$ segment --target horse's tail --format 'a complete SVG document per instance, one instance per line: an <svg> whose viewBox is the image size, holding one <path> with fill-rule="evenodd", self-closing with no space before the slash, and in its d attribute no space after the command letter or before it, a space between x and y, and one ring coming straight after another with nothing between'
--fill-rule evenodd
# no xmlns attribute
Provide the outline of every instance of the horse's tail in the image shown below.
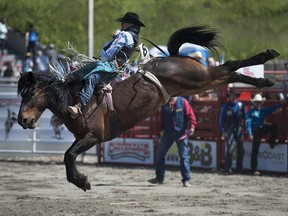
<svg viewBox="0 0 288 216"><path fill-rule="evenodd" d="M171 56L176 55L177 55L178 51L182 44L186 43L190 43L202 46L215 53L219 53L218 52L216 48L218 47L225 50L224 46L219 42L217 40L217 31L206 26L199 25L197 26L193 26L180 29L173 33L170 38L167 45L168 49L169 52Z"/></svg>

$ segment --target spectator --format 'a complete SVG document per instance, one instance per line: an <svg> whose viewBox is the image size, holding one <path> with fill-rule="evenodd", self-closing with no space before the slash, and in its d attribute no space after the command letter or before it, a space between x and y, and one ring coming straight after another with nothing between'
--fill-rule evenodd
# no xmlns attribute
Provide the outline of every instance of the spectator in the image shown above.
<svg viewBox="0 0 288 216"><path fill-rule="evenodd" d="M236 172L241 173L243 168L244 147L243 146L243 136L242 132L243 124L245 121L245 107L242 102L238 101L239 94L238 94L232 89L228 95L230 99L228 102L224 103L221 109L220 118L220 125L222 133L222 136L225 140L226 152L225 157L224 172L228 174L232 172L232 156L234 147L233 142L235 140L237 147L237 153Z"/></svg>
<svg viewBox="0 0 288 216"><path fill-rule="evenodd" d="M288 77L288 63L287 61L284 65L286 72L286 73L283 77L281 84L281 88L283 92L279 93L279 96L280 100L287 100L287 93L288 87L287 89L288 85L287 87Z"/></svg>
<svg viewBox="0 0 288 216"><path fill-rule="evenodd" d="M42 72L46 72L48 71L49 61L48 57L46 55L45 56L41 50L38 50L37 53L36 61L37 63L37 69Z"/></svg>
<svg viewBox="0 0 288 216"><path fill-rule="evenodd" d="M29 53L27 52L31 53L33 62L33 66L36 66L36 48L38 41L38 34L35 29L33 24L29 24L29 28L27 32L26 33L26 43L27 51L25 52Z"/></svg>
<svg viewBox="0 0 288 216"><path fill-rule="evenodd" d="M280 103L270 106L266 107L262 107L263 102L264 104L265 98L263 98L261 94L256 94L252 100L251 101L254 106L248 110L246 117L246 122L245 120L247 134L249 138L252 142L251 165L251 169L253 174L256 175L260 175L260 173L257 169L257 159L261 142L261 139L263 135L268 134L270 135L269 142L270 148L274 149L278 128L277 124L264 124L265 117L280 108L282 103Z"/></svg>
<svg viewBox="0 0 288 216"><path fill-rule="evenodd" d="M182 178L182 182L184 187L190 187L190 165L188 147L187 141L189 135L193 135L195 129L196 123L196 118L194 113L190 105L186 99L182 97L173 97L166 105L162 106L161 111L161 123L160 128L164 130L163 133L160 144L157 151L156 170L156 177L147 181L153 184L161 184L164 182L165 166L165 158L166 154L173 143L176 142L180 159L180 165Z"/></svg>
<svg viewBox="0 0 288 216"><path fill-rule="evenodd" d="M48 45L48 47L47 54L50 61L54 62L57 61L58 57L58 54L56 50L55 49L55 45L51 43Z"/></svg>
<svg viewBox="0 0 288 216"><path fill-rule="evenodd" d="M22 66L22 72L29 72L33 70L33 61L31 57L31 53L29 52L27 52L25 58L23 59Z"/></svg>
<svg viewBox="0 0 288 216"><path fill-rule="evenodd" d="M5 43L7 39L7 35L8 31L6 24L6 20L5 19L1 19L0 22L0 48L1 54L0 56L1 60L4 53L5 45Z"/></svg>
<svg viewBox="0 0 288 216"><path fill-rule="evenodd" d="M213 57L208 57L207 60L208 69L209 67L213 67L217 66L217 63Z"/></svg>
<svg viewBox="0 0 288 216"><path fill-rule="evenodd" d="M4 64L6 67L5 71L4 69L3 77L13 77L14 73L13 69L12 64L11 62L5 62Z"/></svg>

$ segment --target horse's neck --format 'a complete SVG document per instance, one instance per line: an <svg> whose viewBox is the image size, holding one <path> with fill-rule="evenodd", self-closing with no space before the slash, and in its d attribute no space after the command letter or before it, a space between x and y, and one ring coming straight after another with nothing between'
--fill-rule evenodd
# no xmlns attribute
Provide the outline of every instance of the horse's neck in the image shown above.
<svg viewBox="0 0 288 216"><path fill-rule="evenodd" d="M59 108L58 109L56 105L52 106L47 108L59 119L64 122L65 122L67 117L65 113L63 113Z"/></svg>

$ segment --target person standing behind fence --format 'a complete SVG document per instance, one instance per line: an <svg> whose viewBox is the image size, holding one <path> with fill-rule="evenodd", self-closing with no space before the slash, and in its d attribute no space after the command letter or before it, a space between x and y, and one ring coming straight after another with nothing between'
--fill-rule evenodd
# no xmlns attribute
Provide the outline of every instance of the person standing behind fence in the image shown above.
<svg viewBox="0 0 288 216"><path fill-rule="evenodd" d="M8 28L7 30L7 28L5 19L1 19L0 22L0 49L1 53L0 58L1 60L4 53L5 43L7 39Z"/></svg>
<svg viewBox="0 0 288 216"><path fill-rule="evenodd" d="M33 24L29 24L29 28L27 32L26 33L26 41L27 53L31 53L32 55L33 64L36 68L37 63L36 60L36 49L38 41L38 34L36 30L35 29Z"/></svg>
<svg viewBox="0 0 288 216"><path fill-rule="evenodd" d="M275 142L278 130L278 124L264 124L265 117L280 108L284 101L281 103L266 107L261 107L265 100L261 94L256 94L251 101L255 107L250 108L247 113L246 118L246 122L245 120L247 134L249 138L252 142L251 165L251 170L254 175L260 175L260 173L257 169L257 159L262 136L266 134L270 134L269 143L270 148L275 148Z"/></svg>
<svg viewBox="0 0 288 216"><path fill-rule="evenodd" d="M182 178L182 182L184 187L190 187L190 166L188 146L187 142L189 135L193 135L195 129L196 123L196 118L194 113L189 103L185 98L181 97L173 97L166 105L162 106L161 111L161 122L160 129L164 130L159 147L158 146L156 165L156 177L147 181L153 184L163 184L164 180L165 168L165 157L169 149L174 142L178 143L177 144L179 157L180 157L180 165Z"/></svg>
<svg viewBox="0 0 288 216"><path fill-rule="evenodd" d="M288 80L288 63L287 61L284 65L286 72L283 76L282 80L280 81L282 81L280 87L282 90L281 94L280 92L279 95L280 100L287 100L288 92L287 93L288 89L288 82L287 84Z"/></svg>
<svg viewBox="0 0 288 216"><path fill-rule="evenodd" d="M29 52L27 52L25 57L24 58L22 62L22 72L31 72L33 69L33 65L34 67L33 61L31 57L31 53Z"/></svg>
<svg viewBox="0 0 288 216"><path fill-rule="evenodd" d="M225 157L224 172L230 174L228 173L232 173L232 162L233 146L234 148L233 142L235 139L237 149L236 172L241 173L243 168L244 147L243 146L243 135L242 131L245 120L245 107L243 103L238 101L238 95L234 90L230 90L229 94L229 101L224 104L221 109L220 118L220 122L222 134L222 137L225 138L226 152Z"/></svg>
<svg viewBox="0 0 288 216"><path fill-rule="evenodd" d="M12 63L7 61L7 62L4 63L4 64L6 67L5 71L4 69L3 77L13 77L14 75L14 73Z"/></svg>

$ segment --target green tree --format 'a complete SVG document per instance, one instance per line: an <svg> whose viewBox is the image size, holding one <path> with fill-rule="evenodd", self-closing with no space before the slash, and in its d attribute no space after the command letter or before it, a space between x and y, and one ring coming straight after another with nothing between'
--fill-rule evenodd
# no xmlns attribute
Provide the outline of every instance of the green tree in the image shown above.
<svg viewBox="0 0 288 216"><path fill-rule="evenodd" d="M180 28L186 26L198 24L203 24L215 28L219 31L224 45L228 51L226 57L232 59L246 58L251 55L269 48L273 48L279 51L282 59L288 59L288 41L287 39L288 31L286 23L288 8L288 0L275 0L272 2L268 0L203 0L140 0L136 1L132 0L95 0L94 5L94 52L96 57L102 45L110 39L110 34L114 29L119 28L119 23L113 21L128 11L135 11L140 15L141 19L147 26L141 30L141 36L149 39L158 44L166 44L172 32ZM88 0L53 0L49 1L43 0L0 0L0 18L7 18L9 26L23 34L27 30L29 22L33 22L37 30L40 34L40 40L42 44L54 43L59 50L66 47L66 42L70 41L76 49L83 53L87 53L87 18L88 14L87 5ZM146 45L151 46L145 42Z"/></svg>

